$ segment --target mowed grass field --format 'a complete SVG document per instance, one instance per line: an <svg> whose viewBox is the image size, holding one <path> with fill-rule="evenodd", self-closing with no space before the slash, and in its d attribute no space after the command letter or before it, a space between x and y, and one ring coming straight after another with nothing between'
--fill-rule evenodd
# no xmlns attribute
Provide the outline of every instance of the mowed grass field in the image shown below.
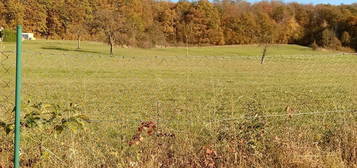
<svg viewBox="0 0 357 168"><path fill-rule="evenodd" d="M80 113L87 116L90 120L81 131L67 131L57 136L51 134L39 139L41 131L32 130L24 133L22 143L23 163L28 163L28 167L205 167L325 167L330 165L337 167L352 167L357 165L357 121L357 55L350 55L332 51L314 51L310 48L294 45L276 45L269 48L264 64L260 64L261 47L255 45L211 47L190 47L188 53L186 48L157 48L153 49L115 48L113 56L109 56L109 47L104 44L95 42L82 42L82 49L76 50L76 41L25 41L23 45L23 102L55 104L64 108L76 103L80 108ZM12 81L14 75L15 45L10 43L4 43L3 52L10 57L4 60L2 66L11 68L9 72L0 69L1 81ZM135 138L142 122L152 122L155 128L154 134L144 132L138 142ZM1 96L8 95L12 101L11 90L3 86ZM43 156L38 156L38 141L45 149ZM0 160L0 165L5 167L10 164L3 156ZM6 118L11 118L5 109L0 114ZM3 100L2 104L11 103Z"/></svg>

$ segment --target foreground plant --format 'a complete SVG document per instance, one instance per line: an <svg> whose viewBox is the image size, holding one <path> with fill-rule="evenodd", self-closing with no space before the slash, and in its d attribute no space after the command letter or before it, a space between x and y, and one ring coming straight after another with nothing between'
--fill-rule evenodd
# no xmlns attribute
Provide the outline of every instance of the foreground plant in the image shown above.
<svg viewBox="0 0 357 168"><path fill-rule="evenodd" d="M44 146L44 142L51 139L56 137L66 131L76 132L85 128L85 123L89 121L88 117L80 113L81 111L78 105L72 103L66 108L62 107L58 105L41 103L31 103L29 100L24 106L21 121L21 131L23 139L30 140L35 143L37 147L37 151L35 156L31 156L22 161L22 164L27 167L33 167L43 159L45 155ZM8 153L12 153L12 147L11 135L14 130L14 122L0 121L0 128L2 128L0 132L0 140L5 143L0 146L0 153ZM7 162L11 164L11 155L7 154Z"/></svg>

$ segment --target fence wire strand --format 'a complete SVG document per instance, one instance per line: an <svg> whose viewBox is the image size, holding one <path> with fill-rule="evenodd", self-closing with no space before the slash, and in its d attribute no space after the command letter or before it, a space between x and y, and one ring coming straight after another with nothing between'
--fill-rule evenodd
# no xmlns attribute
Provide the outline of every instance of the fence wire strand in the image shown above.
<svg viewBox="0 0 357 168"><path fill-rule="evenodd" d="M269 118L288 117L298 116L311 115L323 115L327 114L344 113L348 113L353 114L357 113L357 110L338 110L334 111L324 111L306 112L302 113L282 114L278 114L264 115L260 115L252 116L242 115L241 117L235 118L221 118L214 121L213 122L214 122L235 121L236 120L246 119L265 118ZM127 120L118 119L114 120L86 120L86 122L91 123L138 123L144 122L149 120ZM189 123L213 123L211 122L213 121L189 121ZM160 120L160 123L171 122L173 121L171 120L172 121L165 120ZM184 122L186 121L182 121L180 122Z"/></svg>

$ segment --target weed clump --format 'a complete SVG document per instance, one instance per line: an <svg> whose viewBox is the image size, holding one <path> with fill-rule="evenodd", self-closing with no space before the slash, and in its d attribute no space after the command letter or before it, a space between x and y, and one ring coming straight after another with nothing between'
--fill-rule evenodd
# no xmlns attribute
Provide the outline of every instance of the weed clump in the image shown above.
<svg viewBox="0 0 357 168"><path fill-rule="evenodd" d="M338 158L340 158L350 167L352 167L357 166L357 128L355 125L339 125L341 126L337 126L329 128L328 128L323 132L321 140L320 139L319 145L323 151L330 153L334 153L338 155L337 159Z"/></svg>

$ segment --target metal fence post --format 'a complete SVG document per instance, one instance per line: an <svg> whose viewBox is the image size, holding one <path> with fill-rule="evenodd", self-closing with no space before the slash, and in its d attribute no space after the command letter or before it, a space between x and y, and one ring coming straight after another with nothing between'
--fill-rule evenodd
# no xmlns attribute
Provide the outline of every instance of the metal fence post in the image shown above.
<svg viewBox="0 0 357 168"><path fill-rule="evenodd" d="M22 26L18 24L17 29L16 52L16 80L15 101L15 126L14 147L14 168L19 168L20 166L20 136L21 122L20 124L21 116L21 91L22 71Z"/></svg>

